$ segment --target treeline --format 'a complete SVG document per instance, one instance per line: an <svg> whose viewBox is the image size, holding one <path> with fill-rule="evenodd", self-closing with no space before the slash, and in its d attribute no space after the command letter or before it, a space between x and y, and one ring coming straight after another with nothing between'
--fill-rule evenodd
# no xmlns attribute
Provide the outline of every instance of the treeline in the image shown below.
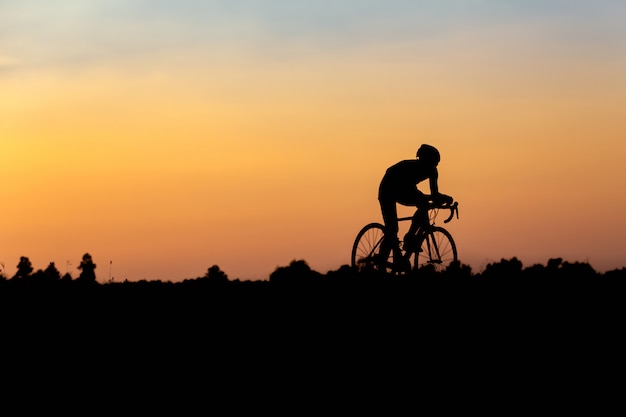
<svg viewBox="0 0 626 417"><path fill-rule="evenodd" d="M457 356L460 349L493 349L491 345L513 344L535 349L526 342L546 346L586 334L587 339L609 344L626 317L626 268L600 273L586 263L550 259L547 263L525 266L515 257L488 264L481 272L474 272L467 264L455 263L442 272L422 268L416 276L394 276L352 268L348 264L324 273L313 270L305 260L293 260L287 265L277 267L266 280L246 281L231 278L216 265L209 267L204 275L175 282L158 280L148 281L99 282L94 275L95 265L91 256L85 256L79 278L61 274L52 263L44 270L32 271L27 258L20 260L17 274L0 279L0 312L5 339L31 347L57 345L72 351L81 345L106 346L113 352L121 346L138 345L137 351L150 352L157 345L160 358L171 354L164 346L190 346L202 353L217 350L225 355L250 348L269 356L290 348L292 353L315 346L320 351L336 354L338 346L347 345L350 352L359 352L369 347L370 354L378 354L374 348L384 342L394 347L409 346L416 352L427 346L454 350ZM489 346L482 345L476 341L490 341ZM182 358L189 354L186 350L176 357Z"/></svg>
<svg viewBox="0 0 626 417"><path fill-rule="evenodd" d="M98 282L94 260L85 255L78 278L60 274L54 265L34 272L27 257L20 258L17 274L0 279L0 322L6 368L14 365L18 379L5 374L6 381L26 381L18 386L61 387L60 399L72 398L59 376L74 381L89 392L111 381L131 396L144 386L156 393L158 405L170 386L196 390L203 400L219 386L239 392L241 386L269 387L272 396L284 401L282 388L276 389L276 380L297 390L310 389L316 397L345 392L352 399L352 388L367 385L373 397L391 380L414 396L416 384L427 384L449 396L451 381L467 393L470 386L481 390L471 397L491 402L503 391L520 393L513 403L518 404L539 391L550 397L563 379L584 388L599 381L615 381L602 375L584 376L590 370L608 370L612 376L623 362L624 343L621 332L625 318L626 268L598 274L589 264L551 259L544 265L524 266L516 257L489 264L479 273L458 262L442 272L424 269L416 276L395 277L345 266L321 274L301 259L276 268L265 281L243 281L231 278L215 264L202 276L175 282L163 281Z"/></svg>
<svg viewBox="0 0 626 417"><path fill-rule="evenodd" d="M398 277L374 271L359 270L343 264L339 269L322 273L312 269L305 260L292 260L289 265L278 267L270 273L267 280L253 281L243 281L238 278L232 279L217 265L210 266L204 275L175 282L167 280L147 280L115 282L112 280L104 281L96 279L96 265L89 253L85 253L78 267L80 274L76 279L68 272L61 274L54 262L50 262L47 268L35 271L29 258L23 255L16 266L17 270L14 275L8 277L5 269L0 270L0 283L7 285L23 285L84 284L96 286L140 286L145 285L153 288L157 285L186 287L202 285L252 284L259 286L264 284L285 285L312 284L328 282L340 283L373 282L381 281L390 282L410 281L416 279L423 281L434 279L439 281L464 280L468 282L480 283L493 282L497 284L528 283L541 284L565 280L570 283L585 281L602 282L626 280L626 267L601 273L596 271L588 262L569 262L559 258L549 259L546 265L538 264L526 266L516 257L487 264L483 271L476 272L468 265L458 262L451 264L445 271L438 271L422 268L411 276Z"/></svg>
<svg viewBox="0 0 626 417"><path fill-rule="evenodd" d="M19 262L16 267L18 271L8 279L3 263L0 272L0 280L6 281L6 280L36 283L40 283L69 282L73 280L72 276L68 271L62 276L54 262L50 262L46 268L35 271L29 258L25 256L21 256ZM84 253L82 260L77 268L81 271L76 281L81 282L96 282L96 277L95 273L96 265L89 253Z"/></svg>

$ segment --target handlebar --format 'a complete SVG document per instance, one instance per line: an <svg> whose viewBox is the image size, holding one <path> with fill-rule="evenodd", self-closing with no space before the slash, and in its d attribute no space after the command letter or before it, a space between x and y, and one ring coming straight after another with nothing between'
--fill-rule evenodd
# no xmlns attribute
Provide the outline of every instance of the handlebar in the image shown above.
<svg viewBox="0 0 626 417"><path fill-rule="evenodd" d="M447 223L451 221L455 214L457 219L459 218L458 207L458 202L455 201L453 204L449 205L445 205L437 207L437 208L444 209L449 209L450 211L450 215L444 221L444 223Z"/></svg>
<svg viewBox="0 0 626 417"><path fill-rule="evenodd" d="M432 202L429 204L428 209L429 210L439 209L450 210L450 215L444 220L444 224L450 222L455 215L457 219L459 218L458 207L458 200L453 203L449 204L436 204ZM413 215L408 217L402 217L398 218L398 221L402 221L413 220Z"/></svg>

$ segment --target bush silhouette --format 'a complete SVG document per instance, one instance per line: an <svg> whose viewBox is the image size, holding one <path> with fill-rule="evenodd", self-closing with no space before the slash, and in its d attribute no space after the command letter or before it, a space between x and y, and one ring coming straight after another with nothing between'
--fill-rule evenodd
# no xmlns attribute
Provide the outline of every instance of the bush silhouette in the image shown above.
<svg viewBox="0 0 626 417"><path fill-rule="evenodd" d="M81 270L81 272L78 278L79 281L84 282L92 283L96 282L96 276L95 274L96 264L92 262L94 261L89 253L85 253L82 258L81 262L77 268Z"/></svg>

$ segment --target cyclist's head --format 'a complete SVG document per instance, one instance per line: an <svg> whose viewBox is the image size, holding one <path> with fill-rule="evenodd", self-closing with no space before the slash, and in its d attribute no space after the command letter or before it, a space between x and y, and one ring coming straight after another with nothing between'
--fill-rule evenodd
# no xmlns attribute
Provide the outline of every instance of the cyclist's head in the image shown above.
<svg viewBox="0 0 626 417"><path fill-rule="evenodd" d="M425 162L430 163L435 166L440 162L440 155L438 150L434 147L426 144L422 144L418 150L416 155L420 160Z"/></svg>

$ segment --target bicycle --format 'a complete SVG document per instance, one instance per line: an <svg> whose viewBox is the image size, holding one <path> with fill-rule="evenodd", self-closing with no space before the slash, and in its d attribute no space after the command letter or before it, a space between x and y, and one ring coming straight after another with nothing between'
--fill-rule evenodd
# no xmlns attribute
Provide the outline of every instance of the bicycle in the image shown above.
<svg viewBox="0 0 626 417"><path fill-rule="evenodd" d="M456 214L458 220L458 201L451 204L435 204L431 202L428 207L429 217L428 224L419 226L414 236L417 243L413 248L406 248L404 242L396 239L395 247L390 251L388 259L381 262L379 255L385 229L383 224L375 222L365 225L358 233L352 248L352 267L362 270L375 270L397 275L403 275L416 272L423 268L431 268L437 272L443 271L452 263L458 261L457 247L451 233L443 227L434 224L440 210L449 210L451 214L442 222L449 223ZM413 220L413 216L397 218L399 223ZM394 253L400 253L400 259L394 259Z"/></svg>

